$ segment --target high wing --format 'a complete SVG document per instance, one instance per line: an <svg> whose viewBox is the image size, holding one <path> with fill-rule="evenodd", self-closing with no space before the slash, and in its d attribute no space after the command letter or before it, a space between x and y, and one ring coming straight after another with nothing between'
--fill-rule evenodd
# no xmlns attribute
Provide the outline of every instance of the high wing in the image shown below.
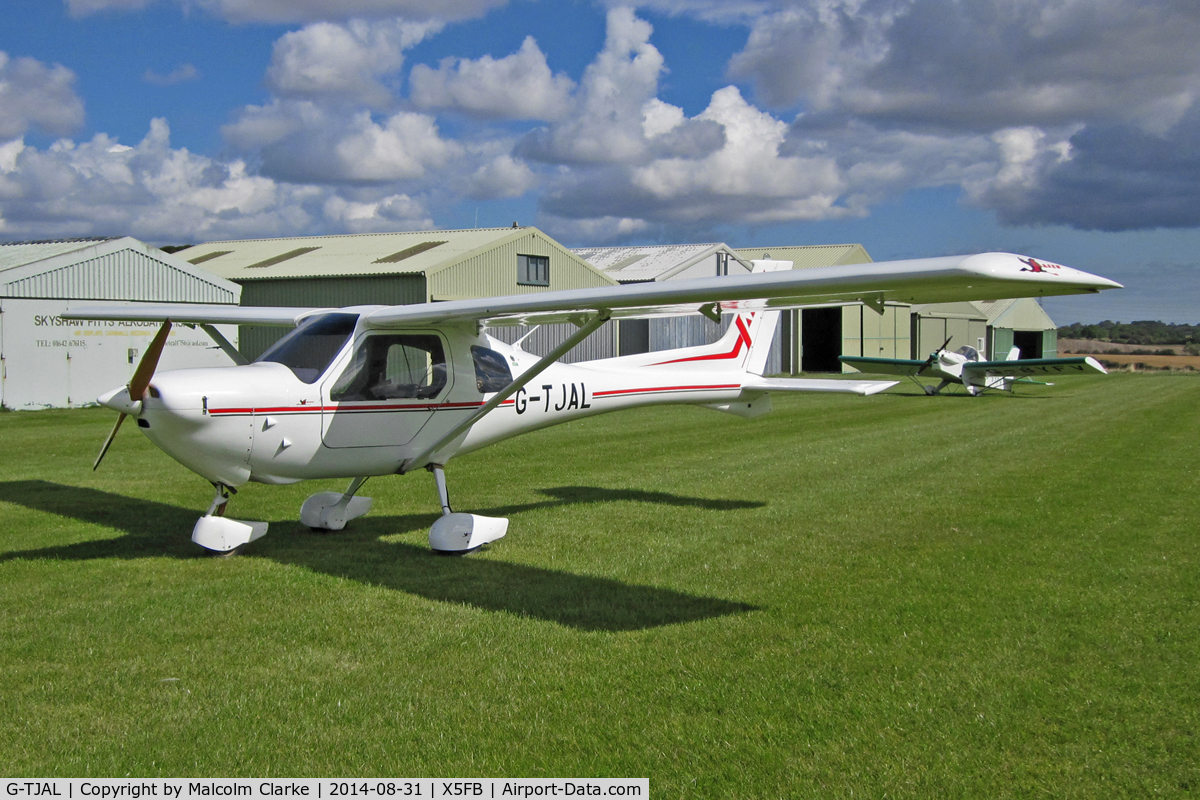
<svg viewBox="0 0 1200 800"><path fill-rule="evenodd" d="M943 371L937 365L937 361L900 359L848 356L840 356L839 360L865 373L898 375L910 377L928 377L949 380L958 380L958 376Z"/></svg>
<svg viewBox="0 0 1200 800"><path fill-rule="evenodd" d="M963 368L964 376L1009 377L1022 377L1036 375L1059 375L1081 373L1107 374L1106 369L1094 359L1089 357L1072 357L1068 358L1052 358L966 363Z"/></svg>
<svg viewBox="0 0 1200 800"><path fill-rule="evenodd" d="M341 310L336 308L276 307L246 307L226 305L176 304L113 304L101 306L79 306L63 312L61 316L66 319L142 321L161 321L169 319L173 322L183 324L237 324L294 327L307 317L320 313Z"/></svg>
<svg viewBox="0 0 1200 800"><path fill-rule="evenodd" d="M427 325L475 323L490 326L582 321L593 319L704 313L712 317L718 312L790 307L837 302L863 302L881 311L884 302L940 302L1099 292L1109 288L1121 288L1118 283L1081 271L1005 253L984 254L864 264L574 290L537 292L501 297L383 307L362 307L367 326L375 328L402 328ZM73 319L171 320L185 323L295 325L306 316L328 309L203 307L159 305L135 308L79 307L61 315Z"/></svg>
<svg viewBox="0 0 1200 800"><path fill-rule="evenodd" d="M740 311L761 308L787 308L824 303L863 302L881 311L885 302L941 302L1097 292L1122 286L1107 279L1059 265L1048 265L1006 252L772 272L745 275L548 292L417 305L395 306L370 313L366 321L371 328L396 328L419 324L448 324L477 321L490 326L580 321L598 314L614 318ZM1028 266L1031 262L1038 265L1037 272Z"/></svg>

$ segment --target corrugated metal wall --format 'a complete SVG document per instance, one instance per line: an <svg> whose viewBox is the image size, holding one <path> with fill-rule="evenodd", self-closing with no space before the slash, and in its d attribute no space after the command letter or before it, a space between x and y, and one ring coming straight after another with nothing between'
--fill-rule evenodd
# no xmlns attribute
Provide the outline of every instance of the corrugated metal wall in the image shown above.
<svg viewBox="0 0 1200 800"><path fill-rule="evenodd" d="M979 319L928 317L921 317L918 322L918 338L912 355L913 359L923 359L936 350L949 338L948 349L953 351L965 345L977 347L979 338L988 338L988 328L985 320ZM1000 352L999 347L1003 347L1002 359L1012 345L1011 331L1008 332L1006 345L1002 335L999 340L993 337L990 346L993 352ZM985 340L985 350L988 345Z"/></svg>
<svg viewBox="0 0 1200 800"><path fill-rule="evenodd" d="M703 345L714 343L722 337L732 323L733 315L725 314L719 324L702 315L693 315L650 319L650 350L656 351ZM783 343L782 328L785 316L781 313L772 341L770 354L766 363L765 374L779 374L782 370L782 353Z"/></svg>
<svg viewBox="0 0 1200 800"><path fill-rule="evenodd" d="M1044 331L1043 336L1043 358L1054 358L1058 356L1057 333L1056 329Z"/></svg>
<svg viewBox="0 0 1200 800"><path fill-rule="evenodd" d="M562 360L565 364L615 357L617 353L617 323L609 321L602 326L590 336L567 353ZM538 326L531 336L520 346L527 352L543 356L564 341L578 329L573 324L559 324ZM488 329L487 333L495 338L508 343L514 342L530 332L532 326L504 326Z"/></svg>
<svg viewBox="0 0 1200 800"><path fill-rule="evenodd" d="M565 289L583 288L614 285L611 281L571 253L535 231L530 230L525 235L497 245L454 266L434 273L429 278L430 299L437 300L501 296ZM545 287L517 284L517 255L547 256L550 261L550 285Z"/></svg>
<svg viewBox="0 0 1200 800"><path fill-rule="evenodd" d="M338 307L369 304L394 305L421 303L425 301L425 279L424 275L399 274L386 276L311 278L292 278L272 280L243 281L242 306L297 307ZM288 332L287 328L260 326L239 326L239 351L251 361Z"/></svg>
<svg viewBox="0 0 1200 800"><path fill-rule="evenodd" d="M845 307L847 312L854 311L859 323L861 342L858 354L869 357L884 358L908 358L911 350L910 342L911 328L909 320L909 306L899 306L885 305L882 315L863 305Z"/></svg>
<svg viewBox="0 0 1200 800"><path fill-rule="evenodd" d="M291 278L272 280L255 280L239 281L243 287L242 306L260 306L337 307L368 304L393 305L425 302L425 276L417 274L397 274L385 276L309 278Z"/></svg>
<svg viewBox="0 0 1200 800"><path fill-rule="evenodd" d="M708 344L717 341L732 323L733 315L724 315L720 325L702 316L671 317L650 319L650 351L656 351ZM618 353L618 323L609 322L569 352L562 360L568 363L616 357ZM573 333L577 329L571 324L542 325L522 345L523 350L540 355L547 353ZM488 328L489 334L502 341L512 343L531 330L528 326ZM777 327L765 374L777 374L781 369L781 336Z"/></svg>
<svg viewBox="0 0 1200 800"><path fill-rule="evenodd" d="M18 298L62 298L92 300L237 304L238 299L233 291L211 283L135 250L125 249L6 284L2 290L4 296Z"/></svg>
<svg viewBox="0 0 1200 800"><path fill-rule="evenodd" d="M722 323L717 323L706 317L699 315L661 318L653 318L649 320L649 343L651 351L657 351L709 344L718 340L728 328L732 321L732 315L722 315Z"/></svg>
<svg viewBox="0 0 1200 800"><path fill-rule="evenodd" d="M1013 330L1006 328L991 328L991 352L988 357L993 360L1002 360L1006 359L1014 343Z"/></svg>

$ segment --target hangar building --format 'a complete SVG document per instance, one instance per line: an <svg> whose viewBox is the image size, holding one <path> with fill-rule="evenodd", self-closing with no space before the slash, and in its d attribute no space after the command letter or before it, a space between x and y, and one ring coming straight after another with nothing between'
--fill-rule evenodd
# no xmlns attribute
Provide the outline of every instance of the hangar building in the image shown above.
<svg viewBox="0 0 1200 800"><path fill-rule="evenodd" d="M924 358L950 338L949 349L953 350L964 345L975 347L989 359L1004 360L1013 346L1020 347L1021 358L1048 358L1057 356L1057 327L1034 297L1002 300L918 305L913 307L912 322L912 358Z"/></svg>
<svg viewBox="0 0 1200 800"><path fill-rule="evenodd" d="M237 305L241 287L131 237L104 239L84 239L0 244L0 404L11 409L36 409L94 404L97 396L129 380L142 353L159 326L155 323L62 320L60 314L69 308L97 302L210 303ZM161 369L230 365L230 361L202 330L174 327L160 362ZM221 328L226 338L236 340L235 330Z"/></svg>
<svg viewBox="0 0 1200 800"><path fill-rule="evenodd" d="M888 304L881 315L857 302L783 312L767 367L767 372L841 371L840 354L879 353L893 358L898 351L903 358L909 349L908 305ZM574 251L621 283L670 280L749 273L752 260L767 258L790 261L796 269L872 262L864 248L859 244L746 248L733 248L721 243L678 245L578 248ZM721 334L729 321L719 326L701 315L678 318L621 321L620 326L620 352L624 354L709 343Z"/></svg>
<svg viewBox="0 0 1200 800"><path fill-rule="evenodd" d="M574 252L621 284L700 278L750 273L751 265L741 259L726 245L718 243L575 248ZM618 351L621 356L711 343L721 336L730 323L727 317L720 325L701 315L676 317L621 320L618 324Z"/></svg>
<svg viewBox="0 0 1200 800"><path fill-rule="evenodd" d="M912 306L900 303L886 303L881 314L861 303L805 308L783 316L780 337L783 343L780 367L783 372L857 372L837 360L839 355L924 359L950 336L952 349L968 344L991 358L1004 359L1013 345L1020 347L1022 359L1057 356L1056 326L1034 298L1012 299ZM792 261L795 269L871 262L871 258L860 244L845 245L805 246L737 249L735 253L745 260L768 257Z"/></svg>
<svg viewBox="0 0 1200 800"><path fill-rule="evenodd" d="M882 314L859 303L847 303L803 308L781 314L780 347L780 371L791 374L803 372L840 372L844 370L838 355L872 355L884 357L906 357L909 347L908 305L887 303ZM740 248L735 251L742 259L769 258L792 261L794 269L869 263L873 260L860 244Z"/></svg>
<svg viewBox="0 0 1200 800"><path fill-rule="evenodd" d="M367 304L396 305L615 285L614 281L534 227L443 230L206 242L179 252L180 256L241 286L243 306L293 306L328 307ZM253 360L285 332L277 328L243 326L240 347L242 353ZM611 356L611 333L607 342L597 334L571 352L576 359ZM593 345L600 348L597 354L576 353ZM492 331L511 340L512 330ZM541 337L553 336L554 330L541 330Z"/></svg>

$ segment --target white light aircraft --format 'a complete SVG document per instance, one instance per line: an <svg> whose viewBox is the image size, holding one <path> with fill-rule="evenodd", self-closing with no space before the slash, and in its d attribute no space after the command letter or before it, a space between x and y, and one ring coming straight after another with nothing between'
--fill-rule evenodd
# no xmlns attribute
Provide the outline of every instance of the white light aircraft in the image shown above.
<svg viewBox="0 0 1200 800"><path fill-rule="evenodd" d="M856 300L881 311L885 302L939 302L1095 292L1121 285L1065 266L1033 274L1015 254L990 254L795 270L789 262L760 261L751 275L537 293L405 306L364 306L336 309L163 305L79 307L62 316L75 319L163 322L129 384L103 395L99 402L121 413L95 464L100 462L126 416L134 417L143 433L164 452L215 485L215 498L193 529L192 541L211 550L228 553L264 535L268 524L223 516L231 493L248 481L282 485L308 479L351 478L346 492L318 492L303 502L299 519L309 527L337 530L370 510L371 500L356 494L367 478L427 469L434 475L443 513L430 530L430 546L438 552L466 553L505 535L509 520L452 511L443 468L451 458L526 432L595 414L650 404L686 403L753 418L770 410L770 391L824 391L872 394L896 382L770 378L762 375L779 309ZM723 311L736 315L724 338L710 345L571 364L557 360L609 319L701 312L717 321ZM172 324L201 325L239 365L153 373ZM486 335L487 326L573 322L578 329L550 353L540 357ZM213 326L218 324L265 324L295 328L249 365Z"/></svg>
<svg viewBox="0 0 1200 800"><path fill-rule="evenodd" d="M946 350L952 339L948 339L924 361L917 360L848 356L839 357L841 361L865 373L908 376L921 387L927 395L935 395L950 384L961 384L971 396L978 396L989 390L1013 391L1014 383L1023 380L1034 383L1032 376L1058 376L1089 373L1106 374L1104 367L1091 357L1020 359L1020 348L1012 347L1005 361L987 361L976 348L965 345L954 351ZM937 385L923 384L919 378L933 378L941 381Z"/></svg>

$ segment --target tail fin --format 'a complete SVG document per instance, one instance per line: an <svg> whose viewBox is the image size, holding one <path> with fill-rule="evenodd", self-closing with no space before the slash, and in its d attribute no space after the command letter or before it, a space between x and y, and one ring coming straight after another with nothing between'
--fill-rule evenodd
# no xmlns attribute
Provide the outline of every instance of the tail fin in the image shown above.
<svg viewBox="0 0 1200 800"><path fill-rule="evenodd" d="M759 375L764 373L778 326L779 310L763 310L748 314L739 314L739 319L748 316L749 344L746 362L744 366L745 371ZM793 263L789 261L769 260L753 260L753 273L788 270L793 268Z"/></svg>
<svg viewBox="0 0 1200 800"><path fill-rule="evenodd" d="M661 355L680 354L676 357L656 362L658 365L673 364L694 364L699 367L712 367L733 368L760 375L764 372L777 326L779 310L740 311L734 318L725 334L715 344L666 352ZM754 260L753 273L792 269L791 261Z"/></svg>

